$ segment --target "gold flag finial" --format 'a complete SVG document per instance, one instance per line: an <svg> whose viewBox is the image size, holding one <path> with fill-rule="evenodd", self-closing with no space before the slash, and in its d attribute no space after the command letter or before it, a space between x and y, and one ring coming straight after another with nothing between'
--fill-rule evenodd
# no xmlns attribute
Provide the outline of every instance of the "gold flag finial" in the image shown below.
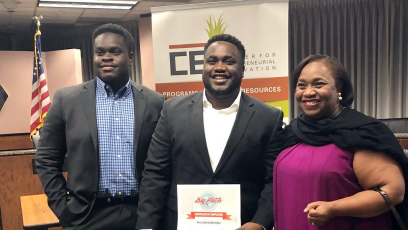
<svg viewBox="0 0 408 230"><path fill-rule="evenodd" d="M43 18L43 16L41 15L39 16L35 16L31 19L35 19L37 23L37 30L39 30L40 29L41 21Z"/></svg>

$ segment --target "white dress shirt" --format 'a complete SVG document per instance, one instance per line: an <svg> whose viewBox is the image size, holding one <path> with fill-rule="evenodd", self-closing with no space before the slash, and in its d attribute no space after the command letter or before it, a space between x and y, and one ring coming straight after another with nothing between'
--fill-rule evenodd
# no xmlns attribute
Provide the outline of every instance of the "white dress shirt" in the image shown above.
<svg viewBox="0 0 408 230"><path fill-rule="evenodd" d="M237 114L240 102L241 96L241 89L237 97L231 106L227 108L219 110L213 108L212 104L207 100L204 89L203 96L203 114L204 126L206 142L211 164L213 171L215 171L222 155L232 130Z"/></svg>

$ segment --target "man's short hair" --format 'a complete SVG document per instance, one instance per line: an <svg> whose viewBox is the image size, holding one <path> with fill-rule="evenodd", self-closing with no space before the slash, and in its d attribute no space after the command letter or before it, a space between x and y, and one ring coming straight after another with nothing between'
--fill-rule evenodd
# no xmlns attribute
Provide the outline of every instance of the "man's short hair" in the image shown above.
<svg viewBox="0 0 408 230"><path fill-rule="evenodd" d="M93 35L92 36L93 42L95 41L96 37L104 33L110 32L113 33L120 35L124 38L125 44L127 48L129 53L132 52L133 52L134 40L132 36L128 30L119 25L110 23L108 23L100 26L93 31Z"/></svg>
<svg viewBox="0 0 408 230"><path fill-rule="evenodd" d="M213 43L219 41L223 41L228 42L236 46L239 52L240 52L244 61L245 57L245 49L243 45L240 40L239 40L235 37L229 34L220 34L214 36L208 40L204 48L204 52L206 52L209 46Z"/></svg>

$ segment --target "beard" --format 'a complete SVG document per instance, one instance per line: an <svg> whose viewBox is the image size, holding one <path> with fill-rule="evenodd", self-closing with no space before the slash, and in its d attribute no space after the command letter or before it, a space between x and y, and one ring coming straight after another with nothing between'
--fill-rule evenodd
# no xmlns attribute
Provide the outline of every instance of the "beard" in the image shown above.
<svg viewBox="0 0 408 230"><path fill-rule="evenodd" d="M212 87L210 82L204 81L205 90L211 95L214 97L219 98L224 98L229 96L235 92L236 90L240 88L240 85L235 85L233 84L228 87L224 89L220 90L215 89Z"/></svg>

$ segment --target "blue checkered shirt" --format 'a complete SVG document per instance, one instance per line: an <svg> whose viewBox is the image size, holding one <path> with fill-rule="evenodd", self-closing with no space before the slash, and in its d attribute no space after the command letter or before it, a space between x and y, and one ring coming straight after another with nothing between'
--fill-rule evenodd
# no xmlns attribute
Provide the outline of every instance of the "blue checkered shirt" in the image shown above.
<svg viewBox="0 0 408 230"><path fill-rule="evenodd" d="M114 94L110 86L106 84L97 77L96 98L96 110L99 150L99 164L100 168L99 185L97 197L114 197L135 196L139 189L135 174L134 145L134 105L133 94L130 79L126 85Z"/></svg>

